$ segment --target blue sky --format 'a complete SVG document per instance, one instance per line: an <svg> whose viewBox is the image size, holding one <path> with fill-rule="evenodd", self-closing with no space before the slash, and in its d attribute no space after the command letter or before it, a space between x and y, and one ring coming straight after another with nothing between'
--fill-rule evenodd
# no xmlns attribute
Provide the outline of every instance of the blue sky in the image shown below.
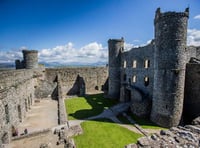
<svg viewBox="0 0 200 148"><path fill-rule="evenodd" d="M124 37L126 42L126 47L129 48L133 46L146 44L148 41L154 38L154 30L153 21L156 9L160 7L162 12L171 11L184 11L186 7L190 6L190 16L188 28L188 45L200 45L200 0L0 0L0 62L11 62L15 60L15 58L21 58L22 56L20 51L25 48L39 50L39 55L40 61L69 63L72 62L81 62L89 63L101 61L107 61L107 40L110 38L119 38Z"/></svg>

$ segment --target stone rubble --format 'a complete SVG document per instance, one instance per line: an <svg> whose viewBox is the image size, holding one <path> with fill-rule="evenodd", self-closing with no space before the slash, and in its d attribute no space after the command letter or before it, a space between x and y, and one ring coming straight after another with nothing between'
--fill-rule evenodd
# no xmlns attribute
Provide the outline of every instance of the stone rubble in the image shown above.
<svg viewBox="0 0 200 148"><path fill-rule="evenodd" d="M197 125L187 125L183 127L182 126L174 127L173 127L168 130L161 130L159 134L153 134L145 137L139 138L136 144L130 144L124 147L127 148L199 148L200 146L200 124L196 124L200 122L196 122L200 119L199 117L195 119L192 123L194 123Z"/></svg>

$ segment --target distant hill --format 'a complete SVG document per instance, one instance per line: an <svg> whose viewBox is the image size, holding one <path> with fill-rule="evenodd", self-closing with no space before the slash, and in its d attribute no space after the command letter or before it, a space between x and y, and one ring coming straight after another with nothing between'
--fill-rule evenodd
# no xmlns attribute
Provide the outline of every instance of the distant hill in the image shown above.
<svg viewBox="0 0 200 148"><path fill-rule="evenodd" d="M52 63L46 62L42 62L40 63L45 65L45 67L49 68L64 67L77 67L92 66L106 66L107 63L105 62L89 63L81 63L77 62L65 63L51 62Z"/></svg>
<svg viewBox="0 0 200 148"><path fill-rule="evenodd" d="M90 67L94 66L98 66L96 67L101 66L106 66L107 63L105 62L87 63L83 63L75 62L69 63L65 63L51 62L52 63L45 62L41 62L41 64L45 65L45 67L49 68L64 67L77 67L92 66ZM0 63L0 68L1 70L4 69L2 70L7 69L15 69L15 63Z"/></svg>
<svg viewBox="0 0 200 148"><path fill-rule="evenodd" d="M10 68L14 69L15 68L15 64L13 63L0 63L0 69L10 69Z"/></svg>

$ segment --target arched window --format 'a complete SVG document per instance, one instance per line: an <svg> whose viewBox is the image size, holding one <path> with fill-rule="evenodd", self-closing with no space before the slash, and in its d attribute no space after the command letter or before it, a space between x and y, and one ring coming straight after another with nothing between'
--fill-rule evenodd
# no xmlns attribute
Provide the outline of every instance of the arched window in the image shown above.
<svg viewBox="0 0 200 148"><path fill-rule="evenodd" d="M147 86L149 85L149 77L145 76L144 79L144 85Z"/></svg>
<svg viewBox="0 0 200 148"><path fill-rule="evenodd" d="M123 66L125 69L127 65L126 61L124 61Z"/></svg>
<svg viewBox="0 0 200 148"><path fill-rule="evenodd" d="M136 76L135 74L132 78L133 83L137 82L136 81Z"/></svg>
<svg viewBox="0 0 200 148"><path fill-rule="evenodd" d="M150 66L150 60L146 59L144 62L144 68L149 68Z"/></svg>
<svg viewBox="0 0 200 148"><path fill-rule="evenodd" d="M137 66L137 61L135 60L133 60L133 68L136 68Z"/></svg>

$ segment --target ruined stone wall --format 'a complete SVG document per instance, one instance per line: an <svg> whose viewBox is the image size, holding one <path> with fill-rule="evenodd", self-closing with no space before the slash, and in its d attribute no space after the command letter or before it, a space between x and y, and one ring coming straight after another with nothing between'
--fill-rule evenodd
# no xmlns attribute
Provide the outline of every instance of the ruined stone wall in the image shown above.
<svg viewBox="0 0 200 148"><path fill-rule="evenodd" d="M132 109L133 113L139 116L145 116L149 114L151 109L151 101L153 94L154 74L154 42L152 42L152 43L146 46L137 48L134 48L129 51L122 53L121 62L121 87L125 88L121 89L121 94L125 94L127 92L122 92L128 89L131 91L130 101L132 102ZM122 101L128 101L126 97L129 97L125 95L122 95L120 99ZM144 102L146 102L146 105L144 105Z"/></svg>
<svg viewBox="0 0 200 148"><path fill-rule="evenodd" d="M62 81L62 91L64 94L65 95L79 95L81 90L85 89L86 94L87 93L92 92L98 90L103 90L105 87L106 82L108 78L108 71L107 67L84 67L80 68L66 68L50 69L46 69L46 82L48 82L50 87L49 88L49 95L53 95L55 91L56 87L57 79L57 74L61 75L60 76L60 80Z"/></svg>
<svg viewBox="0 0 200 148"><path fill-rule="evenodd" d="M31 70L10 70L8 71L4 71L0 72L1 79L0 80L0 132L0 141L3 143L9 142L9 141L11 134L11 127L12 125L16 127L19 123L23 121L26 115L26 114L30 109L34 101L34 87L36 84L37 71L36 73Z"/></svg>
<svg viewBox="0 0 200 148"><path fill-rule="evenodd" d="M188 63L186 67L186 73L185 86L185 90L184 107L184 120L186 123L190 123L193 119L199 116L200 116L200 64L196 64Z"/></svg>

